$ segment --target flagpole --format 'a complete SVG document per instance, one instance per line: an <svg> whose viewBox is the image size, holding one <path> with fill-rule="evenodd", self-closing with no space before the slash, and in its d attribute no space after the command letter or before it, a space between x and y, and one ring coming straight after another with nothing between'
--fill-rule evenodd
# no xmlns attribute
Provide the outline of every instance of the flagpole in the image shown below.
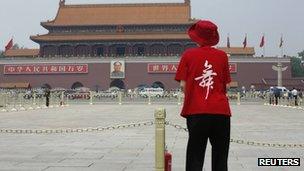
<svg viewBox="0 0 304 171"><path fill-rule="evenodd" d="M280 51L281 55L280 53L281 57L283 57L284 51L283 46L284 48L283 43L284 45L283 38L283 34L281 34L280 43Z"/></svg>
<svg viewBox="0 0 304 171"><path fill-rule="evenodd" d="M248 42L247 37L247 33L245 33L245 42L244 49L247 48L247 40ZM245 57L247 57L247 53L246 52Z"/></svg>
<svg viewBox="0 0 304 171"><path fill-rule="evenodd" d="M230 46L230 33L228 33L227 36L227 48L230 48L231 44Z"/></svg>
<svg viewBox="0 0 304 171"><path fill-rule="evenodd" d="M265 45L266 47L265 38L265 33L263 33L263 38L264 38L263 42L264 40L263 49L263 55L265 58L265 48L266 50Z"/></svg>

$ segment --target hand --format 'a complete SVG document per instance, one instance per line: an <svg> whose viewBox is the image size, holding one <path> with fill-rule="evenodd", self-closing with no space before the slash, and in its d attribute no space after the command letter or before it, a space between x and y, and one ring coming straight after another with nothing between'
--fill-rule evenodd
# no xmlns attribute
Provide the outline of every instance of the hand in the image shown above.
<svg viewBox="0 0 304 171"><path fill-rule="evenodd" d="M180 85L182 92L186 92L185 91L186 82L183 80L181 80L180 83Z"/></svg>

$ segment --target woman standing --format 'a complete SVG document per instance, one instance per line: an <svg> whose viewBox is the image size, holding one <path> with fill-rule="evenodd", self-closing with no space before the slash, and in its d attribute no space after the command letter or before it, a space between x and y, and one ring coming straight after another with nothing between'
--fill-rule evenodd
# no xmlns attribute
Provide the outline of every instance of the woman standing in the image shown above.
<svg viewBox="0 0 304 171"><path fill-rule="evenodd" d="M224 171L228 170L227 162L228 158L230 137L230 121L231 113L227 96L226 95L226 87L231 81L227 54L224 52L213 48L219 41L219 35L217 26L212 22L204 20L200 20L189 28L188 34L191 39L198 44L198 48L187 49L182 56L176 75L175 80L179 81L185 94L184 105L180 116L187 118L187 125L189 132L189 136L187 148L186 165L186 171L202 171L207 143L208 138L212 146L212 171Z"/></svg>

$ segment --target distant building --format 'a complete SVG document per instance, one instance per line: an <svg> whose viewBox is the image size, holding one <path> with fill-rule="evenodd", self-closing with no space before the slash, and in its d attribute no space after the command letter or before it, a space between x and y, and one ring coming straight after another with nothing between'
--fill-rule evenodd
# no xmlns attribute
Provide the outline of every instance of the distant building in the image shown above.
<svg viewBox="0 0 304 171"><path fill-rule="evenodd" d="M255 51L254 47L244 47L246 48L240 47L229 47L231 48L225 47L218 47L218 49L225 51L229 56L234 57L239 57L237 56L246 57L253 57L255 55Z"/></svg>
<svg viewBox="0 0 304 171"><path fill-rule="evenodd" d="M61 0L57 14L54 20L40 23L40 24L50 32L45 35L30 36L32 40L40 44L40 56L65 56L69 57L74 56L93 56L106 57L129 56L167 56L180 55L186 49L197 45L188 38L186 31L190 25L196 22L190 18L190 4L188 0L183 3L158 3L136 4L105 4L83 5L66 5L64 0Z"/></svg>
<svg viewBox="0 0 304 171"><path fill-rule="evenodd" d="M39 49L11 49L4 52L4 54L5 57L12 57L16 58L23 57L21 58L26 57L31 57L29 58L38 57L39 55Z"/></svg>
<svg viewBox="0 0 304 171"><path fill-rule="evenodd" d="M31 36L32 40L40 45L40 49L30 49L10 50L5 53L6 58L0 60L0 82L2 86L17 87L32 87L67 88L88 87L92 89L107 89L114 86L127 89L136 87L140 85L157 85L166 89L170 89L180 87L174 78L182 52L197 45L188 38L187 30L196 20L191 18L191 11L190 0L186 0L182 3L158 3L136 4L101 4L67 5L64 0L60 0L58 12L54 19L40 24L50 32L46 34ZM276 65L278 58L254 58L255 52L254 47L234 47L228 48L218 47L230 55L230 70L234 87L240 87L244 86L248 88L254 85L258 88L265 89L276 84L277 73L272 70L272 65ZM301 80L292 78L290 61L289 57L281 59L284 66L288 66L288 70L283 73L283 84L290 87L303 87ZM112 68L115 61L123 61L123 77L111 77Z"/></svg>

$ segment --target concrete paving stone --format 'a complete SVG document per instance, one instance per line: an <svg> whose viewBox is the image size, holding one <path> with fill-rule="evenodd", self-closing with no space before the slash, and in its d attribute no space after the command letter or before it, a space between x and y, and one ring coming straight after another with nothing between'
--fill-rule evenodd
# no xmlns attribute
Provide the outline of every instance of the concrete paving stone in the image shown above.
<svg viewBox="0 0 304 171"><path fill-rule="evenodd" d="M90 170L103 171L122 171L127 168L127 167L126 163L111 162L109 161L107 162L101 162L95 163L89 167Z"/></svg>
<svg viewBox="0 0 304 171"><path fill-rule="evenodd" d="M151 171L155 170L154 167L150 167L146 166L148 167L133 167L124 169L124 171Z"/></svg>
<svg viewBox="0 0 304 171"><path fill-rule="evenodd" d="M87 167L68 167L54 166L50 166L46 168L41 171L85 171L90 169Z"/></svg>
<svg viewBox="0 0 304 171"><path fill-rule="evenodd" d="M72 159L65 159L65 160L58 162L41 162L39 161L25 162L17 164L16 166L21 167L37 167L35 166L44 167L53 167L51 166L58 167L88 167L93 164L94 161L89 161Z"/></svg>
<svg viewBox="0 0 304 171"><path fill-rule="evenodd" d="M33 161L33 157L34 157L33 155L25 156L26 155L21 156L17 155L11 155L1 154L0 157L0 161L5 162L22 162L29 161Z"/></svg>
<svg viewBox="0 0 304 171"><path fill-rule="evenodd" d="M265 153L268 157L289 158L287 157L293 158L300 158L304 153L304 149L287 149L281 148L279 149L263 149L263 153Z"/></svg>
<svg viewBox="0 0 304 171"><path fill-rule="evenodd" d="M85 159L99 159L103 158L105 154L100 153L96 153L82 152L78 152L80 153L76 153L69 157L71 159L82 159L80 158Z"/></svg>
<svg viewBox="0 0 304 171"><path fill-rule="evenodd" d="M120 156L110 155L111 156L106 156L96 163L102 162L102 163L106 162L113 163L121 163L128 164L132 162L138 158L130 158L127 156L122 156L124 157Z"/></svg>
<svg viewBox="0 0 304 171"><path fill-rule="evenodd" d="M32 170L38 169L53 170L89 170L98 171L103 170L107 171L142 170L153 170L154 166L155 130L154 126L143 126L145 127L129 128L96 132L66 134L42 134L38 135L34 134L29 135L19 134L1 134L0 145L0 168L15 169L22 168ZM179 116L180 106L165 104L158 105L122 105L120 106L111 104L103 105L73 105L67 108L30 111L11 112L0 115L1 127L6 128L48 129L53 128L81 128L103 126L108 126L140 122L149 120L153 120L154 110L159 107L165 107L167 110L167 119L172 123L186 127L185 120ZM235 139L241 139L260 142L281 143L302 143L304 140L304 112L292 109L270 107L256 104L242 105L232 105L233 116L232 119L231 137ZM304 156L303 149L279 148L258 147L231 143L230 147L229 162L229 168L234 171L253 170L253 171L278 169L285 170L304 170L303 167L263 168L257 166L257 157L302 157L302 163ZM172 167L174 171L184 170L188 133L184 131L176 129L170 126L166 126L166 138L168 149L173 154L173 165ZM210 170L211 166L211 148L208 143L204 170ZM91 167L76 167L73 163L85 165ZM100 160L95 158L101 156ZM9 164L15 163L17 166ZM61 167L65 165L70 167ZM48 168L43 168L47 165Z"/></svg>
<svg viewBox="0 0 304 171"><path fill-rule="evenodd" d="M233 171L234 170L244 170L245 168L243 164L229 162L229 167L228 168Z"/></svg>
<svg viewBox="0 0 304 171"><path fill-rule="evenodd" d="M256 165L251 165L249 164L245 166L246 171L247 170L256 171L289 171L290 167L260 167ZM299 169L298 171L300 171Z"/></svg>
<svg viewBox="0 0 304 171"><path fill-rule="evenodd" d="M131 157L139 156L138 155L139 153L143 151L144 150L139 149L135 150L137 149L133 149L119 148L115 148L117 149L113 149L110 153L107 154L111 154L124 155L129 155Z"/></svg>
<svg viewBox="0 0 304 171"><path fill-rule="evenodd" d="M50 153L41 154L34 157L32 158L35 159L39 160L52 159L61 159L72 156L76 153L72 152L48 152Z"/></svg>
<svg viewBox="0 0 304 171"><path fill-rule="evenodd" d="M0 171L42 171L42 170L46 168L44 167L35 166L27 167L21 167L23 166L19 167L15 166L11 167L2 167L2 165Z"/></svg>
<svg viewBox="0 0 304 171"><path fill-rule="evenodd" d="M11 167L16 166L19 162L14 161L16 162L12 161L0 161L0 167L1 165L0 170L2 166L3 167Z"/></svg>
<svg viewBox="0 0 304 171"><path fill-rule="evenodd" d="M267 155L260 150L258 149L249 149L249 148L247 149L251 151L239 150L230 150L230 154L234 154L234 155L239 157L237 158L248 157L254 157L258 158L267 157Z"/></svg>

